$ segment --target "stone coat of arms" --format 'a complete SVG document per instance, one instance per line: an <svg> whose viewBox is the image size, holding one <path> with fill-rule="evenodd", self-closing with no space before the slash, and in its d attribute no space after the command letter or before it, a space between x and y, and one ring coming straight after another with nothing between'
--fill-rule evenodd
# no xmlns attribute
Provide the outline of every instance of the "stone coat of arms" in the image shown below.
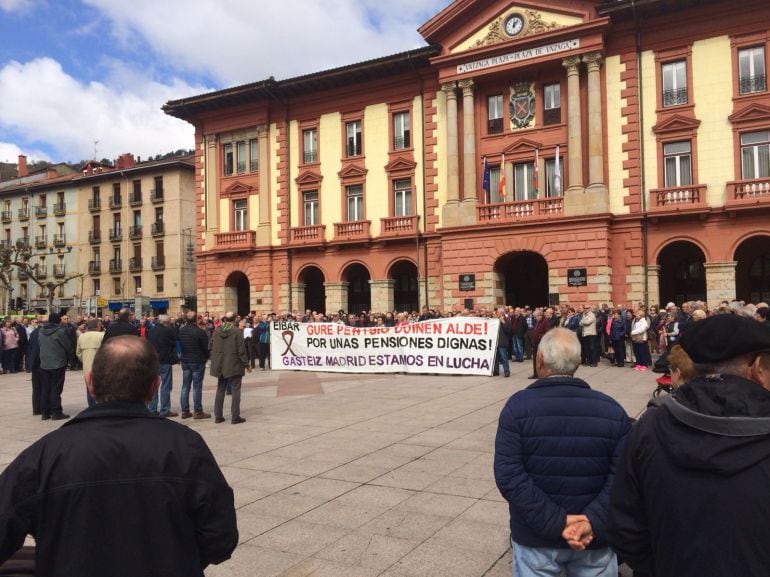
<svg viewBox="0 0 770 577"><path fill-rule="evenodd" d="M530 126L535 116L535 96L532 84L525 82L515 83L511 89L510 106L510 116L512 124L518 129L526 128Z"/></svg>

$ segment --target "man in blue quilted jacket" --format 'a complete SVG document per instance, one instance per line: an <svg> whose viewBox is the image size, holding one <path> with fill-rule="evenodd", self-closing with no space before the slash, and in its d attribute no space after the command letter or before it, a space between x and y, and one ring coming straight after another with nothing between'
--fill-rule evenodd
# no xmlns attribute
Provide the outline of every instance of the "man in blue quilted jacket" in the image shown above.
<svg viewBox="0 0 770 577"><path fill-rule="evenodd" d="M501 412L496 439L494 469L497 486L509 504L514 573L515 577L531 577L566 573L567 577L617 577L617 557L607 544L606 528L610 493L617 465L622 457L624 443L631 426L630 420L622 407L607 395L591 389L588 384L573 376L580 364L581 346L575 332L557 327L546 333L538 346L536 366L538 380L510 398Z"/></svg>

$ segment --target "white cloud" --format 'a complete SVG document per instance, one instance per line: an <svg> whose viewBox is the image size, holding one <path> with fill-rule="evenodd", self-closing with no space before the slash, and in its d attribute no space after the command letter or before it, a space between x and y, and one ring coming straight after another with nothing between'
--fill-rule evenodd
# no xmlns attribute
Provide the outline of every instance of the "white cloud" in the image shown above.
<svg viewBox="0 0 770 577"><path fill-rule="evenodd" d="M0 0L0 10L7 12L21 12L30 8L35 4L35 0Z"/></svg>
<svg viewBox="0 0 770 577"><path fill-rule="evenodd" d="M284 0L279 2L246 0L167 0L159 11L156 0L135 0L128 3L111 0L83 0L99 10L113 23L114 33L124 46L131 46L138 36L144 39L160 57L180 69L206 73L226 86L257 81L272 75L279 79L326 69L407 50L424 45L415 28L446 5L448 0L395 0L388 2L377 0L335 0L323 2L316 0Z"/></svg>
<svg viewBox="0 0 770 577"><path fill-rule="evenodd" d="M28 162L33 162L39 160L49 160L48 155L43 151L35 149L23 149L14 143L0 142L0 162L16 163L20 154L23 154L27 156Z"/></svg>
<svg viewBox="0 0 770 577"><path fill-rule="evenodd" d="M113 158L126 151L143 157L182 148L194 147L193 128L188 124L165 115L159 108L168 100L206 91L206 87L192 86L177 80L168 86L149 80L140 73L113 62L110 86L100 82L82 83L66 73L57 61L49 58L39 58L26 63L10 62L0 69L0 125L34 147L49 142L55 149L57 159L76 161L93 157L96 143L96 157L101 158Z"/></svg>

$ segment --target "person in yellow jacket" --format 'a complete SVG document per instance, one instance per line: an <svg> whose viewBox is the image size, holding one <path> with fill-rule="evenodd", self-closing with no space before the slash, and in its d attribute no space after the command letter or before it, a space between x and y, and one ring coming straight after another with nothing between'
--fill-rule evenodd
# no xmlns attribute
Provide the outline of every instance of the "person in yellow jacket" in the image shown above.
<svg viewBox="0 0 770 577"><path fill-rule="evenodd" d="M90 319L86 325L86 332L79 336L77 340L76 351L76 355L83 365L83 372L84 378L87 373L91 372L94 358L98 349L100 348L104 335L102 324L100 319ZM86 388L88 407L95 405L95 401Z"/></svg>

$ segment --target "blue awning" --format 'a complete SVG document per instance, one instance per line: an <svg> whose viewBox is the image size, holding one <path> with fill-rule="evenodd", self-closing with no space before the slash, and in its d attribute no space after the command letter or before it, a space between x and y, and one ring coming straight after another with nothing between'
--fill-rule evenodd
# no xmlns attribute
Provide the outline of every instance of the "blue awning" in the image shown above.
<svg viewBox="0 0 770 577"><path fill-rule="evenodd" d="M151 299L149 302L151 308L156 309L169 309L169 299L156 299L158 300Z"/></svg>
<svg viewBox="0 0 770 577"><path fill-rule="evenodd" d="M112 301L108 302L108 309L113 311L117 311L121 309L123 304L122 301Z"/></svg>

